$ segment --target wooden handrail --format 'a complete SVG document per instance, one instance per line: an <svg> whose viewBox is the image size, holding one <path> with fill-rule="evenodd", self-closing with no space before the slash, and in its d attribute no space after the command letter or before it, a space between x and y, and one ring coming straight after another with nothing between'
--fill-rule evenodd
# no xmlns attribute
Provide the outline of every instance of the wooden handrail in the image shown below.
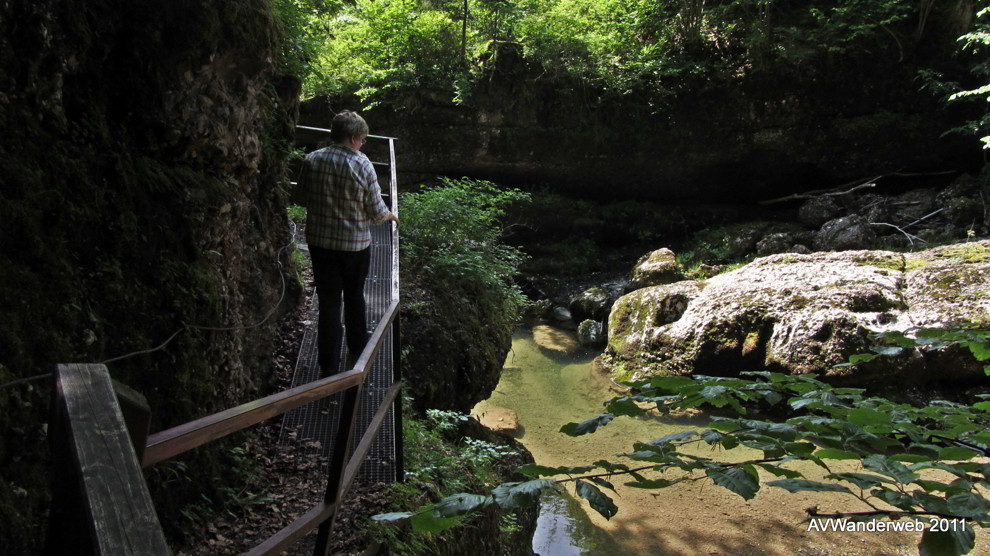
<svg viewBox="0 0 990 556"><path fill-rule="evenodd" d="M64 364L56 366L53 430L53 451L55 465L52 512L49 522L49 537L47 550L49 554L164 555L171 553L167 545L125 424L106 366L101 364Z"/></svg>
<svg viewBox="0 0 990 556"><path fill-rule="evenodd" d="M243 429L284 413L303 405L361 384L364 380L378 354L378 350L386 332L398 313L398 302L391 302L352 370L306 384L231 408L154 434L149 437L142 466L147 467Z"/></svg>

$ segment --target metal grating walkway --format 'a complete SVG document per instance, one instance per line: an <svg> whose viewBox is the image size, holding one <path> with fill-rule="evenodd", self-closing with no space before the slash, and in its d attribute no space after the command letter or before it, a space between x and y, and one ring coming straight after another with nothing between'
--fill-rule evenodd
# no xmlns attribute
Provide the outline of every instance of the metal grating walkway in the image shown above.
<svg viewBox="0 0 990 556"><path fill-rule="evenodd" d="M332 455L343 392L285 413L280 434L279 444L295 443L308 444L329 460ZM392 291L393 242L390 223L372 225L371 263L364 291L367 304L367 323L370 333L378 324L396 293ZM390 333L385 336L382 347L362 390L351 448L352 452L358 441L367 429L375 413L395 379L394 364L394 334ZM384 423L375 437L370 450L359 471L357 479L361 483L394 482L397 478L397 449L395 409L394 404L388 411ZM316 339L317 333L316 317L318 309L317 296L313 296L313 318L304 333L292 383L294 387L316 380L319 374ZM343 371L347 353L346 343L342 341L341 361L338 372ZM303 244L298 247L308 253L308 248Z"/></svg>

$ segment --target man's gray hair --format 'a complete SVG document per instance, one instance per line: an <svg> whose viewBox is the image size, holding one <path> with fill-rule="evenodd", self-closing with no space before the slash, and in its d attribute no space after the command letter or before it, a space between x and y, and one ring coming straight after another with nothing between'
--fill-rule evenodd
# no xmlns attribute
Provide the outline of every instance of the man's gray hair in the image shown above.
<svg viewBox="0 0 990 556"><path fill-rule="evenodd" d="M368 135L369 131L368 125L364 119L354 111L346 110L337 114L332 121L330 137L331 141L335 143L342 143L355 137L362 137Z"/></svg>

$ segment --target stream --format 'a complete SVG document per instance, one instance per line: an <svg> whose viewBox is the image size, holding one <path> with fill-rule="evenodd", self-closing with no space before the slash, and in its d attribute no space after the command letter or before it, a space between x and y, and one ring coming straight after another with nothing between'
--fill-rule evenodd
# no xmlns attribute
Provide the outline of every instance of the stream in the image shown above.
<svg viewBox="0 0 990 556"><path fill-rule="evenodd" d="M620 509L610 521L591 510L586 501L577 499L570 484L542 497L540 517L532 548L540 556L669 554L676 555L787 555L826 556L843 554L916 555L919 533L809 531L805 509L817 505L822 512L867 509L852 498L823 493L788 494L783 490L766 486L749 502L709 481L688 481L659 491L624 487L622 478L615 478L617 493L607 492ZM648 441L679 430L701 430L704 423L679 421L659 417L641 418L619 417L593 434L572 438L557 431L563 424L587 419L602 412L602 403L615 395L608 380L595 371L592 362L597 354L581 349L565 356L539 348L529 330L519 330L514 336L499 385L488 400L478 403L472 412L482 420L507 408L517 415L519 427L515 436L534 456L536 463L549 466L586 465L601 459L629 463L615 454L631 451L634 441ZM728 460L749 456L743 451L715 452L703 444L688 452ZM815 465L793 467L815 481L823 475ZM832 466L833 471L856 470L853 463ZM976 554L986 541L979 533ZM761 482L776 478L761 471Z"/></svg>

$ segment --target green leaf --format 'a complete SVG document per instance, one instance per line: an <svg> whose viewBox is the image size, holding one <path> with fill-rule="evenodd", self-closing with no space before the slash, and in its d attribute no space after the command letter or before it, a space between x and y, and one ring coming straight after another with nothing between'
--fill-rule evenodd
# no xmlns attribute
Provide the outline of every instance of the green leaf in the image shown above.
<svg viewBox="0 0 990 556"><path fill-rule="evenodd" d="M849 364L856 364L864 362L869 362L876 358L876 355L872 354L865 353L861 354L852 355L849 359Z"/></svg>
<svg viewBox="0 0 990 556"><path fill-rule="evenodd" d="M664 376L651 378L651 387L672 393L679 393L685 389L696 389L700 387L700 384L692 378L681 376Z"/></svg>
<svg viewBox="0 0 990 556"><path fill-rule="evenodd" d="M649 444L653 446L658 446L690 438L697 437L698 433L694 431L678 431L680 432L673 433L652 441Z"/></svg>
<svg viewBox="0 0 990 556"><path fill-rule="evenodd" d="M411 512L393 512L375 515L370 518L374 521L385 522L390 522L403 520L409 518L414 514Z"/></svg>
<svg viewBox="0 0 990 556"><path fill-rule="evenodd" d="M974 451L963 447L953 446L939 449L938 458L940 460L956 461L961 460L968 460L981 455Z"/></svg>
<svg viewBox="0 0 990 556"><path fill-rule="evenodd" d="M580 423L569 423L560 428L560 432L568 435L574 437L595 432L598 428L607 424L615 417L612 414L606 413Z"/></svg>
<svg viewBox="0 0 990 556"><path fill-rule="evenodd" d="M607 472L612 473L619 471L627 471L630 469L627 465L619 463L620 464L613 463L606 460L599 460L593 463L594 467L605 469Z"/></svg>
<svg viewBox="0 0 990 556"><path fill-rule="evenodd" d="M964 344L978 361L985 361L990 359L990 342L968 342Z"/></svg>
<svg viewBox="0 0 990 556"><path fill-rule="evenodd" d="M640 480L624 483L627 486L635 488L650 489L660 489L665 488L682 481L683 479L672 480L662 479L657 479L653 480Z"/></svg>
<svg viewBox="0 0 990 556"><path fill-rule="evenodd" d="M577 475L587 473L596 468L594 466L572 467L549 467L536 464L528 464L517 468L518 472L529 477L553 476L558 475Z"/></svg>
<svg viewBox="0 0 990 556"><path fill-rule="evenodd" d="M758 463L757 465L775 476L794 479L793 478L803 477L800 472L792 470L776 465L765 463Z"/></svg>
<svg viewBox="0 0 990 556"><path fill-rule="evenodd" d="M911 483L918 478L916 474L902 464L885 456L874 454L864 459L863 464L866 468L871 470L891 477L903 484Z"/></svg>
<svg viewBox="0 0 990 556"><path fill-rule="evenodd" d="M607 413L617 416L639 416L645 414L645 412L636 402L633 398L627 397L622 397L618 398L615 398L606 403L606 407Z"/></svg>
<svg viewBox="0 0 990 556"><path fill-rule="evenodd" d="M822 459L843 460L860 460L860 455L849 451L837 449L826 448L818 450L814 454L815 456Z"/></svg>
<svg viewBox="0 0 990 556"><path fill-rule="evenodd" d="M930 457L918 454L909 454L903 453L901 454L895 454L889 457L891 460L903 462L914 463L922 462L931 460Z"/></svg>
<svg viewBox="0 0 990 556"><path fill-rule="evenodd" d="M892 422L888 414L868 408L854 408L847 413L847 419L852 423L865 426L879 424L888 425Z"/></svg>
<svg viewBox="0 0 990 556"><path fill-rule="evenodd" d="M957 530L941 531L933 531L929 528L923 534L919 545L919 556L954 556L968 554L975 547L975 533L969 525L965 523L965 526Z"/></svg>
<svg viewBox="0 0 990 556"><path fill-rule="evenodd" d="M863 473L848 472L850 473L834 473L827 476L829 479L846 481L855 484L861 489L865 490L874 487L879 486L884 483L893 484L893 481L883 476Z"/></svg>
<svg viewBox="0 0 990 556"><path fill-rule="evenodd" d="M505 483L495 488L492 492L495 502L501 507L508 509L514 509L524 507L535 503L541 491L554 485L555 481L547 479L537 479L529 481Z"/></svg>
<svg viewBox="0 0 990 556"><path fill-rule="evenodd" d="M990 502L978 494L971 492L963 492L950 496L946 501L948 505L949 512L953 515L970 518L985 518L987 513L990 508Z"/></svg>
<svg viewBox="0 0 990 556"><path fill-rule="evenodd" d="M446 497L434 506L434 511L441 517L453 517L463 515L483 506L487 505L493 502L493 497L464 493L460 493Z"/></svg>
<svg viewBox="0 0 990 556"><path fill-rule="evenodd" d="M915 502L914 498L901 492L888 489L889 488L883 488L875 489L870 493L874 496L887 503L900 509L908 511L912 510Z"/></svg>
<svg viewBox="0 0 990 556"><path fill-rule="evenodd" d="M746 500L752 499L758 491L760 487L758 474L752 466L741 466L727 469L719 468L711 468L707 470L706 474L712 479L714 483L736 493Z"/></svg>
<svg viewBox="0 0 990 556"><path fill-rule="evenodd" d="M785 479L768 482L768 486L773 486L784 489L792 493L803 492L840 492L853 494L848 488L842 485L834 483L825 483L803 479Z"/></svg>
<svg viewBox="0 0 990 556"><path fill-rule="evenodd" d="M787 453L799 456L806 456L815 452L816 446L809 442L785 442L783 446Z"/></svg>
<svg viewBox="0 0 990 556"><path fill-rule="evenodd" d="M575 485L575 490L577 495L587 500L593 509L607 519L609 519L617 513L618 508L610 498L593 485L582 480L578 480Z"/></svg>
<svg viewBox="0 0 990 556"><path fill-rule="evenodd" d="M410 523L413 528L416 532L427 533L433 533L442 531L456 526L459 521L457 517L444 517L437 515L431 507L428 511L420 512L411 516Z"/></svg>
<svg viewBox="0 0 990 556"><path fill-rule="evenodd" d="M594 483L602 487L607 488L615 492L615 488L612 483L600 477L591 477L590 480Z"/></svg>

